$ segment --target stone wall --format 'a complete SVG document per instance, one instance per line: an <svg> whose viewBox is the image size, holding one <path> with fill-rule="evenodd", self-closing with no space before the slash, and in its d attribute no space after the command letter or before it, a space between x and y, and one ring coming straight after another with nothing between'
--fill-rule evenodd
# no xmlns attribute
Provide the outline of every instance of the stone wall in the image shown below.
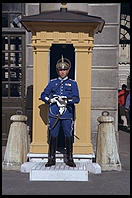
<svg viewBox="0 0 132 198"><path fill-rule="evenodd" d="M103 3L99 4L95 3L95 4L90 3L89 5L88 3L88 14L91 15L98 16L104 19L105 21L105 25L103 31L99 34L95 34L95 40L94 44L95 46L93 50L92 71L92 101L91 99L92 104L91 108L92 116L91 122L92 130L92 142L95 148L96 143L97 129L98 125L97 118L101 115L102 111L106 110L110 112L110 115L114 117L115 121L114 123L116 132L118 129L118 83L119 79L118 79L119 45L119 40L120 18L120 3Z"/></svg>
<svg viewBox="0 0 132 198"><path fill-rule="evenodd" d="M33 84L33 58L32 54L31 39L32 34L31 32L27 32L26 30L26 91L28 87ZM31 15L35 15L39 14L39 3L25 3L25 15L27 16Z"/></svg>
<svg viewBox="0 0 132 198"><path fill-rule="evenodd" d="M26 52L26 69L25 68L26 74L26 86L25 84L26 90L26 94L25 92L26 98L26 116L28 117L27 124L29 127L29 131L31 142L32 140L32 119L33 101L33 57L32 52L31 41L32 33L26 31L26 42L25 46ZM25 15L27 16L32 15L39 14L39 3L25 3Z"/></svg>

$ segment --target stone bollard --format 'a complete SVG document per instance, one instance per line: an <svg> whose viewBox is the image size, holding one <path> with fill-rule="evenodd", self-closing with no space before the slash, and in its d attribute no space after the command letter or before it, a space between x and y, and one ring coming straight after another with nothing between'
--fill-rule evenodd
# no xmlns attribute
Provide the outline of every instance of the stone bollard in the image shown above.
<svg viewBox="0 0 132 198"><path fill-rule="evenodd" d="M13 121L13 122L10 127L7 143L4 158L4 160L2 164L2 168L8 170L20 170L21 168L21 164L27 161L27 154L29 149L29 145L27 128L27 124L23 123L26 121L27 121L27 117L23 115L15 115L11 116L10 120Z"/></svg>
<svg viewBox="0 0 132 198"><path fill-rule="evenodd" d="M104 171L109 171L114 170L121 171L121 165L118 152L118 148L117 145L115 132L113 122L114 122L114 118L110 116L109 117L109 112L105 111L103 113L102 111L102 116L98 117L98 122L100 123L98 127L97 141L96 152L96 163L97 163L101 166L101 170Z"/></svg>

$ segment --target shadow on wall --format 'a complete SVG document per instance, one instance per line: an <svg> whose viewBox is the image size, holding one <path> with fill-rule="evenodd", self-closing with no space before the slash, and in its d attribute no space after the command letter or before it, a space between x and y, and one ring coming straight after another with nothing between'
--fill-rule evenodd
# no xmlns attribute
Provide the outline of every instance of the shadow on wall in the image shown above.
<svg viewBox="0 0 132 198"><path fill-rule="evenodd" d="M38 107L40 111L40 116L45 126L46 125L47 127L48 123L48 105L44 103L45 104L42 104L39 106ZM49 143L50 137L50 132L48 126L47 128L47 143Z"/></svg>
<svg viewBox="0 0 132 198"><path fill-rule="evenodd" d="M40 112L40 116L45 125L48 125L48 105L46 104L42 104L39 106Z"/></svg>
<svg viewBox="0 0 132 198"><path fill-rule="evenodd" d="M33 111L33 85L31 85L27 87L27 91L26 102L26 112L27 120L27 124L29 127L29 132L31 143L32 141L32 127ZM43 104L39 106L38 107L40 111L40 116L42 120L45 125L48 125L48 106L47 104Z"/></svg>

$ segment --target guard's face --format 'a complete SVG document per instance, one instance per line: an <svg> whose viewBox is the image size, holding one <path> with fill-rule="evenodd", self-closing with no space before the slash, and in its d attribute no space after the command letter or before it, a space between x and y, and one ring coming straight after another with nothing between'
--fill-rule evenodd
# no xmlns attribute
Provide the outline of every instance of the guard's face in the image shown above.
<svg viewBox="0 0 132 198"><path fill-rule="evenodd" d="M68 70L64 69L60 70L58 70L58 72L59 76L63 79L64 78L68 75L69 71L69 68Z"/></svg>

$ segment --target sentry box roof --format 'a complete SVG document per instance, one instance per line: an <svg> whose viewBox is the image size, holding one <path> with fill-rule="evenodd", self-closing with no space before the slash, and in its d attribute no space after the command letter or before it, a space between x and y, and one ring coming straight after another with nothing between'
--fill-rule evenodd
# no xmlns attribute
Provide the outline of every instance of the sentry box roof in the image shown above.
<svg viewBox="0 0 132 198"><path fill-rule="evenodd" d="M70 31L75 32L86 32L88 33L93 32L94 34L99 32L101 33L104 26L105 22L101 17L93 16L89 15L86 13L78 11L68 11L67 8L65 8L61 7L60 10L56 11L49 11L43 12L37 15L25 16L22 17L21 22L26 28L29 31L35 32L42 31L53 31L66 32Z"/></svg>

